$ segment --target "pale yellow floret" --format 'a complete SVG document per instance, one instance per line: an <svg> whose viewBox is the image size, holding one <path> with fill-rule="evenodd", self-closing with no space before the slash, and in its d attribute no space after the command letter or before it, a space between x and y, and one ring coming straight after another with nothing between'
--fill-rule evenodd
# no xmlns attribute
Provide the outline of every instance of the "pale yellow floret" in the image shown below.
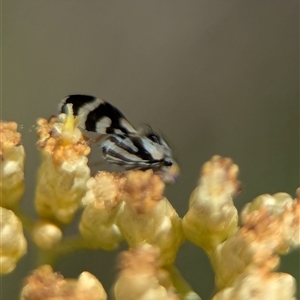
<svg viewBox="0 0 300 300"><path fill-rule="evenodd" d="M295 236L299 234L299 199L292 200L290 196L286 194L280 193L273 196L269 195L263 195L256 198L253 202L246 205L242 213L242 226L231 236L224 242L217 246L216 250L210 256L213 266L216 272L216 286L220 289L232 284L238 274L242 274L246 268L250 266L270 272L279 265L279 257L277 253L285 252L292 246L296 244Z"/></svg>
<svg viewBox="0 0 300 300"><path fill-rule="evenodd" d="M276 233L277 239L273 239L273 243L276 242L276 248L273 248L278 252L285 253L292 247L299 246L300 242L300 189L298 189L296 193L297 193L297 197L293 200L289 194L285 193L277 193L271 196L271 195L266 194L259 196L249 203L244 207L241 213L241 220L243 224L247 224L252 217L260 213L261 210L263 210L270 215L270 218L276 219L278 224L276 228Z"/></svg>
<svg viewBox="0 0 300 300"><path fill-rule="evenodd" d="M48 265L43 265L34 271L31 275L26 278L26 281L21 293L20 300L37 300L35 299L52 300L56 299L63 300L107 300L107 295L102 285L97 279L97 278L88 272L81 273L78 279L64 279L63 276L58 273L53 273L52 268Z"/></svg>
<svg viewBox="0 0 300 300"><path fill-rule="evenodd" d="M120 270L119 276L115 284L114 288L115 300L126 300L130 299L141 300L179 300L179 297L175 293L167 273L159 268L160 263L159 250L155 247L151 246L148 244L144 244L121 254Z"/></svg>
<svg viewBox="0 0 300 300"><path fill-rule="evenodd" d="M4 208L0 207L0 273L4 274L12 272L15 268L18 261L27 251L27 243L23 233L22 223L12 211Z"/></svg>
<svg viewBox="0 0 300 300"><path fill-rule="evenodd" d="M249 268L240 275L235 279L231 286L224 289L217 293L212 300L263 300L269 299L276 300L296 300L295 295L296 287L296 283L294 278L290 274L282 273L265 273L264 270L253 268Z"/></svg>
<svg viewBox="0 0 300 300"><path fill-rule="evenodd" d="M17 130L17 123L13 122L4 122L0 121L0 190L0 206L8 208L11 208L18 204L20 200L24 193L24 165L25 153L24 148L21 144L21 134Z"/></svg>
<svg viewBox="0 0 300 300"><path fill-rule="evenodd" d="M154 174L152 170L146 171L134 171L128 172L127 179L124 187L123 198L125 202L124 208L118 219L118 223L122 233L127 241L130 247L134 247L145 242L159 247L161 254L161 264L166 266L174 262L179 246L183 243L183 238L181 226L181 220L175 210L169 202L163 195L164 188L164 184L160 177Z"/></svg>
<svg viewBox="0 0 300 300"><path fill-rule="evenodd" d="M38 147L41 153L42 162L38 172L38 180L35 197L35 204L37 212L43 218L53 219L66 224L71 222L75 213L80 206L80 202L86 191L86 183L90 175L90 171L87 165L87 156L90 150L83 138L81 132L76 126L78 120L71 115L67 115L61 114L60 121L53 117L49 122L43 119L38 120L38 134L39 136Z"/></svg>
<svg viewBox="0 0 300 300"><path fill-rule="evenodd" d="M267 247L260 243L259 237L254 233L242 228L238 230L230 237L216 248L212 253L210 257L215 273L215 281L217 289L221 289L232 284L237 275L241 274L249 265L256 265L256 267L263 268L270 270L274 269L279 264L279 257L273 254L272 248Z"/></svg>
<svg viewBox="0 0 300 300"><path fill-rule="evenodd" d="M198 185L191 195L189 203L189 209L183 220L183 229L187 238L208 252L211 252L219 244L229 236L230 236L237 226L238 218L237 210L234 205L231 197L238 192L240 186L237 180L238 168L229 158L223 158L219 156L214 156L211 160L204 164Z"/></svg>
<svg viewBox="0 0 300 300"><path fill-rule="evenodd" d="M113 173L105 172L98 172L95 176L89 179L87 183L88 190L85 196L82 200L83 204L86 206L81 217L79 228L81 234L86 240L90 248L102 248L109 250L116 248L123 238L119 228L116 223L117 216L122 205L121 197L122 193L122 186L125 179Z"/></svg>
<svg viewBox="0 0 300 300"><path fill-rule="evenodd" d="M56 225L50 222L46 221L38 221L34 226L32 230L32 236L33 240L38 247L42 249L51 249L55 247L62 239L63 235L61 229Z"/></svg>

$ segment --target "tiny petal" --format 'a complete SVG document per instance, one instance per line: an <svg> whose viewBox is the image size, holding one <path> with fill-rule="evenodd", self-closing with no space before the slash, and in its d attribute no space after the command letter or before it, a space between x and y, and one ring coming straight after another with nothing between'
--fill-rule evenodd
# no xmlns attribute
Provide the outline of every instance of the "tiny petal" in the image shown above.
<svg viewBox="0 0 300 300"><path fill-rule="evenodd" d="M18 204L20 200L24 193L24 167L25 153L24 148L21 143L21 134L17 130L17 123L13 122L4 122L0 121L0 171L1 175L0 182L0 204L2 207L11 208Z"/></svg>
<svg viewBox="0 0 300 300"><path fill-rule="evenodd" d="M0 272L6 274L4 273L9 273L14 270L19 259L26 253L27 249L27 243L23 233L22 223L12 211L4 208L0 207L0 267Z"/></svg>
<svg viewBox="0 0 300 300"><path fill-rule="evenodd" d="M101 300L106 300L107 296L105 291L102 285L95 276L90 273L85 271L86 272L82 272L78 278L78 281L76 290L75 295L76 293L78 299Z"/></svg>

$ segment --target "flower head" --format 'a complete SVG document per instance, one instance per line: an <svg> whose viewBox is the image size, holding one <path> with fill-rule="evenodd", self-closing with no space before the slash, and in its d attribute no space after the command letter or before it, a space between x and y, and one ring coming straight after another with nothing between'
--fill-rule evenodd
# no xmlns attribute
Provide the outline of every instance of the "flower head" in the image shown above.
<svg viewBox="0 0 300 300"><path fill-rule="evenodd" d="M299 211L299 199L294 200L287 194L279 193L274 195L261 195L246 205L242 212L242 226L233 233L228 239L218 246L211 256L212 263L216 272L216 285L220 288L230 285L235 279L238 274L242 274L247 268L251 267L262 270L264 272L271 272L279 263L279 258L278 253L286 252L290 247L298 243L299 239Z"/></svg>
<svg viewBox="0 0 300 300"><path fill-rule="evenodd" d="M24 165L25 153L24 148L21 143L21 134L17 130L17 123L13 122L4 122L0 121L0 166L1 170L0 187L1 192L0 195L0 204L2 207L11 208L15 206L20 200L24 193Z"/></svg>
<svg viewBox="0 0 300 300"><path fill-rule="evenodd" d="M259 300L271 299L274 300L296 300L295 296L295 292L296 288L295 280L290 274L282 273L272 273L264 272L263 270L254 268L249 268L244 272L236 278L231 286L224 289L217 293L213 298L213 300L254 300L252 299Z"/></svg>
<svg viewBox="0 0 300 300"><path fill-rule="evenodd" d="M122 188L124 181L123 177L113 173L105 172L98 172L96 175L88 180L87 185L88 190L85 196L82 200L83 204L86 205L82 215L79 227L81 234L88 242L90 247L95 248L113 249L117 247L123 238L119 228L116 223L117 217L122 204L121 200L122 192Z"/></svg>
<svg viewBox="0 0 300 300"><path fill-rule="evenodd" d="M131 299L140 300L145 299L152 300L179 300L178 296L176 295L168 277L164 271L159 268L159 249L148 244L144 244L122 253L120 260L120 273L114 287L114 291L116 300ZM168 286L162 285L160 278L164 278L163 282Z"/></svg>
<svg viewBox="0 0 300 300"><path fill-rule="evenodd" d="M189 209L183 220L183 227L186 237L199 246L210 252L220 243L228 237L234 231L237 226L238 218L237 210L233 204L232 197L239 191L240 185L237 179L238 167L228 158L224 158L219 156L215 156L209 161L204 164L198 185L191 195L189 203Z"/></svg>
<svg viewBox="0 0 300 300"><path fill-rule="evenodd" d="M124 195L123 199L129 205L138 213L145 213L151 210L159 201L163 199L163 194L165 185L159 176L154 174L152 170L145 171L131 171L127 173L126 180L124 187Z"/></svg>
<svg viewBox="0 0 300 300"><path fill-rule="evenodd" d="M71 108L67 115L62 114L59 119L54 117L47 121L43 119L38 120L38 134L39 136L38 147L42 155L42 162L38 174L38 181L36 189L35 202L37 212L43 218L52 219L66 224L71 222L75 213L80 205L80 201L86 190L86 182L90 176L90 171L87 165L87 156L90 150L83 138L80 130L76 127L79 123L78 118L73 117Z"/></svg>
<svg viewBox="0 0 300 300"><path fill-rule="evenodd" d="M17 261L26 253L27 249L27 243L23 233L22 223L12 211L4 208L0 207L0 267L0 273L10 273L15 269Z"/></svg>
<svg viewBox="0 0 300 300"><path fill-rule="evenodd" d="M55 299L64 300L106 300L107 296L101 283L93 275L88 272L83 272L77 280L73 279L64 279L63 276L58 273L54 273L52 269L49 265L43 265L34 271L31 275L26 278L26 282L21 293L21 300L34 300L38 299L49 300Z"/></svg>
<svg viewBox="0 0 300 300"><path fill-rule="evenodd" d="M161 264L166 265L174 262L178 249L183 241L181 225L181 220L175 210L163 194L164 188L164 183L159 175L154 174L151 169L146 171L129 171L126 177L127 179L124 186L124 208L118 217L118 224L122 232L130 247L135 247L143 243L148 243L152 245L156 245L160 250L161 254Z"/></svg>

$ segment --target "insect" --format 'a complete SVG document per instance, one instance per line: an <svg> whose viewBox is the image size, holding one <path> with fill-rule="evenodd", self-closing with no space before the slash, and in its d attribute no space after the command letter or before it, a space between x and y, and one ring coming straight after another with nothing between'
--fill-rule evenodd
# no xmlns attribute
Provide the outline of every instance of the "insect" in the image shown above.
<svg viewBox="0 0 300 300"><path fill-rule="evenodd" d="M127 170L138 169L144 170L151 169L162 173L164 181L173 183L178 175L178 165L173 159L170 147L162 137L151 129L144 133L137 131L120 111L110 103L102 99L87 95L81 95L77 94L68 96L61 101L59 105L59 109L61 113L66 113L66 104L72 104L73 110L73 114L81 116L79 127L83 132L83 135L88 136L92 133L96 136L101 137L100 144L103 156L109 163L122 166Z"/></svg>

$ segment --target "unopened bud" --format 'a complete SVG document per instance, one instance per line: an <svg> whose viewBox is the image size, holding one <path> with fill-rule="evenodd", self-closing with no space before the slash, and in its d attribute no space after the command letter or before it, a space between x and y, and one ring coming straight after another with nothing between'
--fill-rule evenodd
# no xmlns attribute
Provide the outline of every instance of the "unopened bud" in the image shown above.
<svg viewBox="0 0 300 300"><path fill-rule="evenodd" d="M33 239L37 246L41 248L42 249L50 249L54 247L61 241L63 235L61 229L56 225L47 221L38 221L33 228L32 235Z"/></svg>
<svg viewBox="0 0 300 300"><path fill-rule="evenodd" d="M52 268L48 265L43 265L34 271L31 275L26 278L26 282L21 293L21 300L37 299L50 300L56 299L63 300L106 300L107 296L101 283L97 279L97 278L88 272L84 272L79 276L78 280L72 279L64 279L63 276L58 273L53 273Z"/></svg>
<svg viewBox="0 0 300 300"><path fill-rule="evenodd" d="M265 273L264 270L250 268L243 273L237 277L231 286L224 289L217 293L212 300L262 300L268 299L277 300L296 300L295 295L296 287L296 283L294 278L290 274L282 273Z"/></svg>
<svg viewBox="0 0 300 300"><path fill-rule="evenodd" d="M242 226L233 233L228 239L218 246L210 255L211 261L216 273L216 284L218 288L223 288L232 284L236 277L250 267L271 272L277 267L280 261L278 253L284 253L299 240L299 216L299 199L292 200L290 196L284 193L280 193L273 195L262 195L254 199L253 202L247 204L242 211Z"/></svg>
<svg viewBox="0 0 300 300"><path fill-rule="evenodd" d="M27 243L23 233L22 223L12 211L4 208L0 207L0 267L0 272L6 274L4 273L9 273L14 270L19 259L26 253L27 249Z"/></svg>
<svg viewBox="0 0 300 300"><path fill-rule="evenodd" d="M124 188L124 198L125 203L124 208L118 219L119 226L130 247L134 247L144 242L152 245L156 245L160 250L161 254L161 261L162 265L173 264L179 247L183 241L183 236L181 226L181 220L175 210L163 194L164 184L162 180L159 176L154 174L152 170L146 171L134 171L128 172L128 176Z"/></svg>
<svg viewBox="0 0 300 300"><path fill-rule="evenodd" d="M4 122L0 121L0 171L1 175L0 182L0 206L8 208L14 207L20 200L24 193L24 165L25 153L24 148L21 143L21 134L17 130L17 123L13 122Z"/></svg>
<svg viewBox="0 0 300 300"><path fill-rule="evenodd" d="M83 204L86 205L82 215L79 227L81 234L86 240L91 248L102 248L109 250L116 248L123 238L119 228L116 223L117 217L122 203L121 201L122 187L121 189L123 179L115 174L107 172L98 172L96 176L89 179L87 183L88 190L85 196L82 200Z"/></svg>
<svg viewBox="0 0 300 300"><path fill-rule="evenodd" d="M170 283L170 279L165 271L162 275L159 267L160 263L159 249L148 244L143 244L128 251L122 253L121 258L120 267L121 271L114 287L115 299L118 300L126 300L131 299L140 300L144 299L151 300L179 300L179 297L175 293ZM163 282L166 283L167 287L162 285L159 279L163 279Z"/></svg>
<svg viewBox="0 0 300 300"><path fill-rule="evenodd" d="M86 182L89 177L90 171L87 165L87 156L90 150L83 138L80 130L75 126L79 123L70 110L68 115L60 114L61 122L54 118L48 122L43 119L38 120L38 133L39 137L38 146L42 156L42 162L38 174L38 180L35 197L35 203L36 209L40 217L47 219L53 219L62 223L67 224L71 222L76 212L80 205L80 202L86 191Z"/></svg>
<svg viewBox="0 0 300 300"><path fill-rule="evenodd" d="M204 164L198 185L191 195L189 203L189 209L183 220L183 226L184 232L187 238L208 252L214 251L212 250L230 235L236 229L238 220L238 214L231 197L238 192L240 185L237 180L238 168L229 158L223 158L215 155L212 159Z"/></svg>

